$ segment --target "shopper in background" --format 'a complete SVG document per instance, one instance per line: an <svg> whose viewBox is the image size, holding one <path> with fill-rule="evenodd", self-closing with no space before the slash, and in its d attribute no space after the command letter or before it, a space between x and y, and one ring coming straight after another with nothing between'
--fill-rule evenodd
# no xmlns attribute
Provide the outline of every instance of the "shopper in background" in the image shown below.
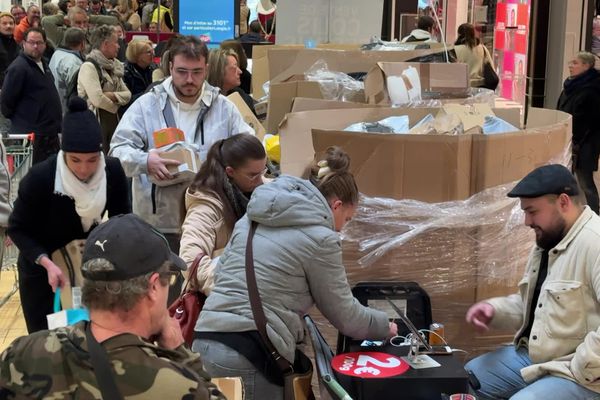
<svg viewBox="0 0 600 400"><path fill-rule="evenodd" d="M295 346L305 338L302 316L315 304L327 319L344 334L356 338L382 339L397 335L397 325L389 322L386 313L362 306L352 294L342 262L342 250L339 232L355 213L358 202L358 189L349 168L349 157L338 148L329 148L325 159L314 165L309 181L290 176L283 176L268 184L260 186L253 193L244 216L237 223L229 243L217 266L214 287L204 306L197 323L193 350L199 352L207 370L213 376L242 376L246 399L283 399L283 378L274 361L274 356L267 352L258 331L249 300L246 272L246 256L248 235L253 234L254 271L267 323L268 337L279 354L300 373L299 364L307 358Z"/></svg>
<svg viewBox="0 0 600 400"><path fill-rule="evenodd" d="M185 194L186 215L183 223L180 250L180 256L189 267L200 252L205 254L198 267L197 277L188 277L196 280L201 291L208 296L212 290L215 266L231 236L235 223L244 216L249 199L254 189L262 184L266 166L266 153L261 141L254 136L245 134L238 134L229 138L219 140L210 148L205 161Z"/></svg>
<svg viewBox="0 0 600 400"><path fill-rule="evenodd" d="M0 99L0 107L3 115L11 120L10 134L25 134L34 133L32 161L34 164L42 161L60 150L59 135L62 117L62 111L59 93L55 87L54 78L43 55L46 48L46 37L44 31L39 28L31 28L24 34L23 51L8 68L3 84Z"/></svg>
<svg viewBox="0 0 600 400"><path fill-rule="evenodd" d="M254 101L251 96L246 93L240 86L241 82L241 76L242 72L238 65L238 57L236 52L230 49L225 50L219 49L214 49L210 51L208 66L208 74L207 79L208 83L215 87L219 88L222 95L227 96L237 92L242 98L248 107L256 115L254 108Z"/></svg>
<svg viewBox="0 0 600 400"><path fill-rule="evenodd" d="M66 113L68 101L70 97L77 94L77 80L79 69L83 62L83 53L86 43L86 38L85 33L82 29L76 28L70 28L65 32L64 39L64 46L59 47L54 53L50 61L49 66L55 80L55 84L60 96L63 113Z"/></svg>
<svg viewBox="0 0 600 400"><path fill-rule="evenodd" d="M124 82L129 89L132 95L130 104L143 94L152 82L152 76L155 66L153 62L154 52L152 42L147 40L141 40L137 39L130 42L127 48L126 56L127 60L125 64Z"/></svg>
<svg viewBox="0 0 600 400"><path fill-rule="evenodd" d="M418 18L417 23L417 29L412 30L410 34L401 40L403 43L412 42L434 43L438 41L432 38L432 33L434 29L435 21L432 17L424 15Z"/></svg>
<svg viewBox="0 0 600 400"><path fill-rule="evenodd" d="M598 169L600 150L600 75L595 68L595 58L593 54L586 52L579 52L568 64L570 76L565 80L562 93L559 98L557 109L573 115L572 140L573 170L584 193L588 204L594 212L599 213L599 195L593 176L594 172Z"/></svg>
<svg viewBox="0 0 600 400"><path fill-rule="evenodd" d="M244 49L240 41L238 40L226 40L220 43L220 49L232 49L236 53L238 60L238 66L241 70L240 83L240 88L247 94L251 94L251 82L252 76L248 69L248 59Z"/></svg>
<svg viewBox="0 0 600 400"><path fill-rule="evenodd" d="M131 93L123 81L124 71L123 63L116 59L119 48L117 33L112 26L103 25L94 29L92 36L92 50L81 67L78 78L78 94L87 100L92 109L96 114L102 128L103 140L103 151L108 152L111 139L119 121L117 112L120 106L128 104L131 98Z"/></svg>
<svg viewBox="0 0 600 400"><path fill-rule="evenodd" d="M460 25L458 28L458 36L454 47L457 57L457 62L463 63L467 64L469 73L470 85L472 87L480 87L484 84L483 71L483 64L486 57L486 52L489 56L489 53L485 47L475 35L475 30L472 24L466 23Z"/></svg>

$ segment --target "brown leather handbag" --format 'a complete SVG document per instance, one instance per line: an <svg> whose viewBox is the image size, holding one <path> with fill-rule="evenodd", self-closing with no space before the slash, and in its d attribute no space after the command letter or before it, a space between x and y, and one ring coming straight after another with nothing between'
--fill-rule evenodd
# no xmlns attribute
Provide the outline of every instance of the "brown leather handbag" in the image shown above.
<svg viewBox="0 0 600 400"><path fill-rule="evenodd" d="M205 253L201 251L194 260L191 266L189 275L181 294L168 308L170 316L175 318L179 323L185 342L191 346L194 336L194 329L198 318L207 297L199 289L197 282L197 271L199 264ZM189 285L193 279L194 284Z"/></svg>

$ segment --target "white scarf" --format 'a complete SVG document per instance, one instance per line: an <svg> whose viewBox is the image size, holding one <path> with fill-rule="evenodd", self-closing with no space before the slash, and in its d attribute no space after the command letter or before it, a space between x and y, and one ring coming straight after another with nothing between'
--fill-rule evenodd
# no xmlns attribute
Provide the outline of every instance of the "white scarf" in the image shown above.
<svg viewBox="0 0 600 400"><path fill-rule="evenodd" d="M82 225L84 232L88 232L94 223L101 223L102 215L106 205L106 192L107 184L104 154L100 152L100 159L97 172L92 175L91 179L87 182L80 181L70 170L66 165L64 152L60 150L57 156L57 165L54 186L55 193L68 196L74 200L77 214L80 216Z"/></svg>

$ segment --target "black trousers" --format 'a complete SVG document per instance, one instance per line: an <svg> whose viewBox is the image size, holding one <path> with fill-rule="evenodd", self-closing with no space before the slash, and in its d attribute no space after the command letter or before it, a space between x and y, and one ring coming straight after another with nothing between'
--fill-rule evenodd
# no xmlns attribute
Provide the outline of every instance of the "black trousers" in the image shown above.
<svg viewBox="0 0 600 400"><path fill-rule="evenodd" d="M54 294L48 282L48 278L46 270L42 267L38 265L33 265L20 259L18 263L19 281L19 290L20 298L27 329L29 334L42 330L48 329L46 315L53 313L53 306Z"/></svg>
<svg viewBox="0 0 600 400"><path fill-rule="evenodd" d="M50 157L52 155L57 154L60 149L60 142L58 134L51 135L47 135L35 134L33 142L33 148L32 163L33 165L43 161Z"/></svg>

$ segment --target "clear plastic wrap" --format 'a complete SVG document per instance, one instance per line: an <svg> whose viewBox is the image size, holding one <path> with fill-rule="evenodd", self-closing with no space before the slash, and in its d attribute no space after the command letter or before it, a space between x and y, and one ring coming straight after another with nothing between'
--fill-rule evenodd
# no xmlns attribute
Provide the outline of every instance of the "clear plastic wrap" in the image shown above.
<svg viewBox="0 0 600 400"><path fill-rule="evenodd" d="M348 101L364 101L364 83L353 78L346 73L331 71L324 60L318 60L305 74L306 81L315 81L319 83L323 98L327 100Z"/></svg>
<svg viewBox="0 0 600 400"><path fill-rule="evenodd" d="M484 190L465 200L439 203L428 203L417 201L362 197L356 215L343 231L343 256L349 283L353 287L357 282L378 281L415 281L429 293L434 321L445 324L445 338L451 347L466 351L465 358L470 358L494 349L500 344L512 341L513 331L492 331L484 335L477 334L465 321L466 310L474 303L491 297L508 295L517 292L517 284L522 277L530 250L536 241L531 229L524 225L524 216L518 199L507 198L506 194L517 182L513 182ZM335 348L338 333L323 317L315 313L316 322L331 346ZM570 145L551 162L568 165L570 158Z"/></svg>

